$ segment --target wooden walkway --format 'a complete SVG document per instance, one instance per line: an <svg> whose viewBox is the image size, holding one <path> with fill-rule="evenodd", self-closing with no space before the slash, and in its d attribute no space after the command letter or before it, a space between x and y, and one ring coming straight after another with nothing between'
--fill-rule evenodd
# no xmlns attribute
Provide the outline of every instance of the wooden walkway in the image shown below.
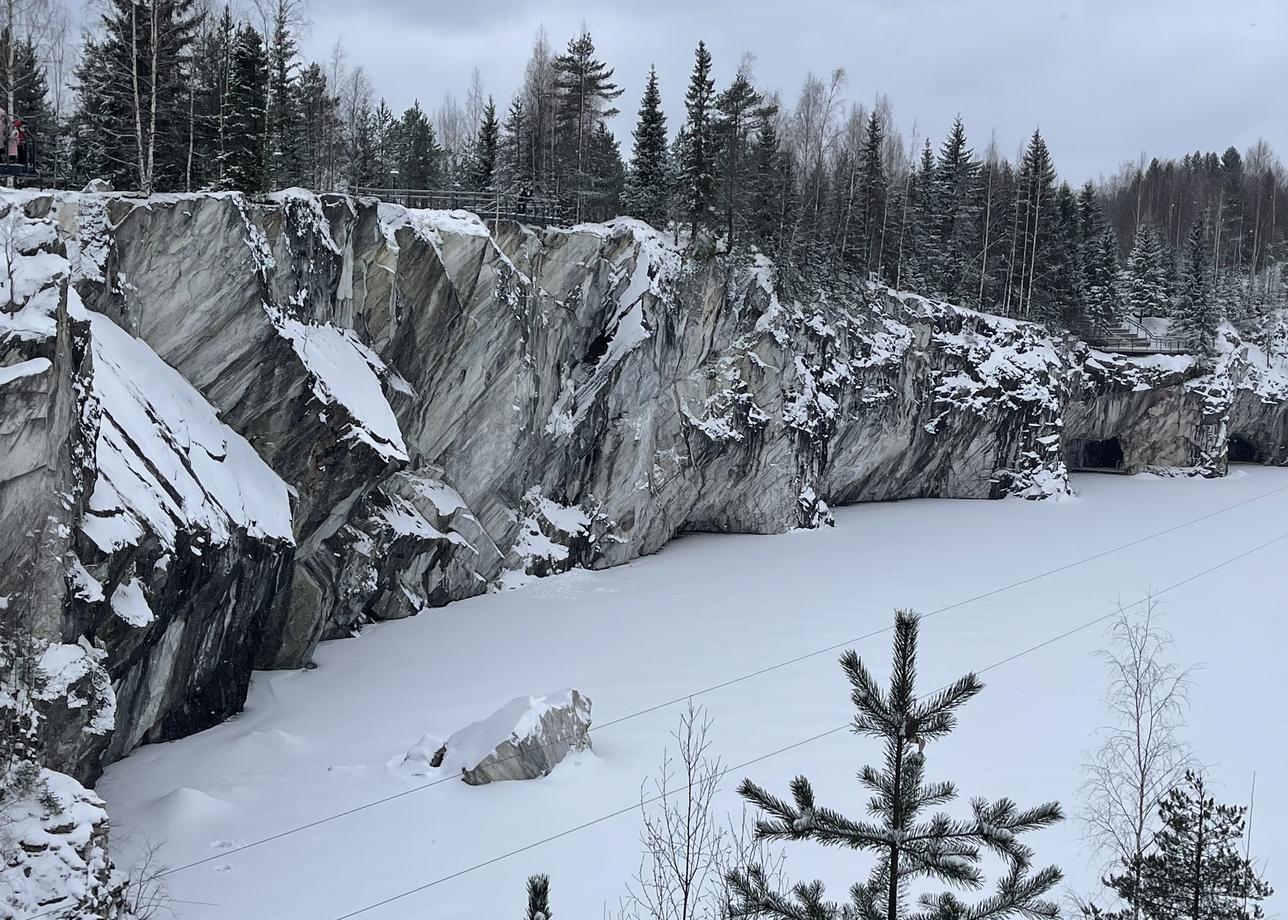
<svg viewBox="0 0 1288 920"><path fill-rule="evenodd" d="M451 210L461 209L473 212L484 220L508 220L536 226L562 226L568 223L557 199L547 196L497 192L483 192L460 190L369 188L361 187L353 189L354 194L375 197L383 201L399 204L412 208Z"/></svg>

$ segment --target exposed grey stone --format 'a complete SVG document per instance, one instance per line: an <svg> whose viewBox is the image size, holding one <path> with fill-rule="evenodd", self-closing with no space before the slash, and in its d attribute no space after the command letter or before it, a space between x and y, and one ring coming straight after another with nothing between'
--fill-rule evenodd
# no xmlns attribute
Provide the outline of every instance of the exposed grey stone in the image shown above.
<svg viewBox="0 0 1288 920"><path fill-rule="evenodd" d="M0 365L47 355L52 371L0 392L0 435L12 449L0 471L0 519L58 519L39 604L48 637L99 646L120 693L118 727L106 757L216 722L240 707L251 669L308 663L318 639L352 634L366 621L406 616L502 585L579 566L612 566L652 552L682 531L772 533L829 523L833 504L918 497L1040 497L1068 490L1065 451L1075 439L1118 438L1127 470L1180 467L1211 476L1225 472L1228 433L1237 433L1268 463L1288 460L1288 396L1276 374L1258 371L1231 339L1215 361L1127 359L1054 340L1043 328L863 286L797 301L778 296L770 263L679 254L662 236L633 221L539 232L509 223L489 229L467 215L411 211L365 199L291 191L253 202L237 194L130 196L62 193L19 196L27 215L58 229L41 247L65 251L75 290L178 371L291 489L292 545L237 531L215 547L199 528L180 527L175 540L202 553L173 553L153 535L106 553L78 534L95 475L93 447L98 422L80 395L94 380L76 319L60 315L56 332L38 342L0 342ZM131 578L139 581L157 618L145 628L127 628L100 602L76 596L74 561L110 596ZM347 399L314 346L343 350L367 388ZM86 779L99 767L102 738L74 753L59 727L62 764ZM30 536L0 536L0 559L34 558ZM374 403L392 419L392 431L364 413Z"/></svg>
<svg viewBox="0 0 1288 920"><path fill-rule="evenodd" d="M571 753L590 750L591 701L575 689L565 689L539 697L517 697L488 718L456 731L428 760L428 766L448 774L459 772L465 783L475 786L498 781L533 779L547 775ZM404 763L425 763L427 735L404 759Z"/></svg>

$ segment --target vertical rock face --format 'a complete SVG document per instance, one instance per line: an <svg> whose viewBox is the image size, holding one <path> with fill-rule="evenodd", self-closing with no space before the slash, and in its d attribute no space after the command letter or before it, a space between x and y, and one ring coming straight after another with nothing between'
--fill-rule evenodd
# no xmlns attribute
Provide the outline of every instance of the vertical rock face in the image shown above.
<svg viewBox="0 0 1288 920"><path fill-rule="evenodd" d="M510 223L491 231L470 213L409 210L368 200L287 191L257 202L232 194L131 197L108 194L10 195L3 199L21 226L21 277L20 312L0 314L0 514L4 591L31 612L29 632L55 644L42 703L48 764L90 781L108 758L215 723L240 708L252 668L307 664L318 640L574 566L610 566L655 550L683 530L769 533L830 522L829 504L917 497L1036 498L1068 491L1067 461L1085 462L1088 444L1116 444L1123 470L1178 466L1211 476L1225 471L1228 433L1264 462L1285 462L1288 376L1227 332L1217 359L1126 359L1055 340L1042 328L862 285L797 301L779 297L765 259L689 258L644 224L628 219L539 233Z"/></svg>

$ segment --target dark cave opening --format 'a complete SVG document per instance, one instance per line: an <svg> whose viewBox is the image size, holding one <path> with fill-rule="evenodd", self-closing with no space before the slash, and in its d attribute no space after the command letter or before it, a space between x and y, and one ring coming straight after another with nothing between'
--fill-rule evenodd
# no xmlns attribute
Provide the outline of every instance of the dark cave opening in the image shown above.
<svg viewBox="0 0 1288 920"><path fill-rule="evenodd" d="M1106 439L1082 439L1073 441L1070 448L1071 466L1074 470L1090 471L1122 471L1124 467L1124 455L1120 441L1116 437Z"/></svg>
<svg viewBox="0 0 1288 920"><path fill-rule="evenodd" d="M1261 452L1249 441L1240 435L1233 435L1229 437L1228 448L1228 462L1233 463L1263 463Z"/></svg>

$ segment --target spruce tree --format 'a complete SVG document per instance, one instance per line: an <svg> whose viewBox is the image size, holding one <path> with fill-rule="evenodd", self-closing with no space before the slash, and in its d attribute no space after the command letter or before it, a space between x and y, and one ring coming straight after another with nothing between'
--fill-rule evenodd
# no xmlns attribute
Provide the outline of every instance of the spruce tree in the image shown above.
<svg viewBox="0 0 1288 920"><path fill-rule="evenodd" d="M1093 247L1089 248L1084 256L1082 289L1083 311L1088 332L1102 332L1120 321L1122 314L1122 301L1119 293L1118 242L1113 230L1106 225Z"/></svg>
<svg viewBox="0 0 1288 920"><path fill-rule="evenodd" d="M178 188L185 184L189 164L190 52L200 19L194 0L108 0L102 18L102 40L87 42L77 74L80 108L77 118L80 127L99 148L93 156L111 181L120 187L133 187L145 192Z"/></svg>
<svg viewBox="0 0 1288 920"><path fill-rule="evenodd" d="M228 144L229 93L232 75L232 57L236 31L229 6L225 5L220 17L203 29L196 43L193 63L195 86L195 133L194 146L199 153L194 159L193 187L220 189L227 187L226 174L230 155Z"/></svg>
<svg viewBox="0 0 1288 920"><path fill-rule="evenodd" d="M339 132L339 101L333 93L325 73L319 64L313 63L304 69L299 79L299 97L301 125L301 145L300 150L301 170L308 186L312 188L325 187L331 178L330 171L335 159L334 144ZM390 184L388 161L378 156L379 185L383 187ZM383 110L386 129L393 119L383 101L376 114L376 130L380 132L380 117Z"/></svg>
<svg viewBox="0 0 1288 920"><path fill-rule="evenodd" d="M472 184L477 191L486 191L494 188L497 170L500 138L500 126L493 97L489 96L485 105L475 144L472 160Z"/></svg>
<svg viewBox="0 0 1288 920"><path fill-rule="evenodd" d="M620 214L626 174L617 140L604 122L600 122L596 127L591 139L588 153L589 185L584 196L583 215L586 219L594 221L605 221Z"/></svg>
<svg viewBox="0 0 1288 920"><path fill-rule="evenodd" d="M8 62L12 54L13 86L9 86L9 67L0 67L0 97L8 107L8 99L12 96L12 114L22 118L31 144L39 145L38 153L47 149L52 150L56 131L56 119L47 99L48 87L45 69L40 62L35 44L30 37L17 39L10 50L11 35L7 27L0 31L0 62Z"/></svg>
<svg viewBox="0 0 1288 920"><path fill-rule="evenodd" d="M1039 131L1035 130L1024 155L1019 174L1019 240L1018 255L1008 292L1007 314L1027 317L1042 310L1041 304L1051 296L1048 273L1056 239L1056 174L1049 150Z"/></svg>
<svg viewBox="0 0 1288 920"><path fill-rule="evenodd" d="M1053 219L1050 230L1052 234L1045 271L1041 286L1043 295L1032 314L1054 328L1068 328L1082 325L1081 296L1082 281L1077 259L1078 241L1078 209L1076 197L1067 183L1061 183L1052 202Z"/></svg>
<svg viewBox="0 0 1288 920"><path fill-rule="evenodd" d="M1172 317L1171 331L1184 340L1189 347L1200 354L1212 354L1215 349L1215 338L1220 319L1220 313L1213 294L1208 263L1208 247L1204 225L1201 219L1196 219L1189 235L1177 299Z"/></svg>
<svg viewBox="0 0 1288 920"><path fill-rule="evenodd" d="M641 100L637 124L633 133L634 140L630 168L623 198L626 212L660 229L665 225L670 178L670 162L667 144L666 118L661 106L661 97L655 68L651 66L644 94Z"/></svg>
<svg viewBox="0 0 1288 920"><path fill-rule="evenodd" d="M739 793L765 813L754 828L757 840L812 841L873 853L875 861L868 879L852 886L847 904L826 901L823 882L799 883L785 897L769 885L764 870L756 865L730 872L729 881L738 897L734 916L778 917L787 920L900 920L911 917L956 920L1009 917L1056 918L1058 907L1043 898L1062 878L1054 866L1030 873L1033 852L1017 840L1019 834L1049 826L1063 818L1056 802L1022 810L1010 799L972 801L972 817L961 821L940 813L927 818L924 813L955 798L957 789L949 782L926 782L924 746L948 735L956 726L956 711L983 688L975 674L968 674L944 688L921 697L916 694L918 617L908 611L896 613L891 687L884 691L852 650L840 659L851 686L855 715L851 727L855 734L879 739L885 748L882 767L862 767L858 781L872 794L867 806L871 820L854 820L817 803L811 783L801 775L791 782L792 802L777 797L745 779ZM909 888L919 879L974 891L985 885L981 864L985 851L1005 859L1007 868L992 897L968 906L951 893L923 894L915 906L910 903Z"/></svg>
<svg viewBox="0 0 1288 920"><path fill-rule="evenodd" d="M1125 311L1138 318L1167 316L1167 282L1159 240L1152 226L1142 223L1137 228L1132 249L1127 263L1123 297Z"/></svg>
<svg viewBox="0 0 1288 920"><path fill-rule="evenodd" d="M1259 903L1274 892L1238 848L1245 831L1245 807L1219 804L1207 793L1204 777L1193 771L1186 771L1184 784L1171 790L1158 806L1162 827L1154 836L1152 851L1137 859L1137 869L1108 877L1104 882L1117 893L1128 909L1100 916L1121 920L1134 915L1150 920L1257 920L1265 915Z"/></svg>
<svg viewBox="0 0 1288 920"><path fill-rule="evenodd" d="M527 881L527 909L525 915L525 920L555 920L550 908L549 901L550 881L548 875L538 874L529 877Z"/></svg>
<svg viewBox="0 0 1288 920"><path fill-rule="evenodd" d="M970 266L977 265L975 233L977 210L976 186L979 164L967 143L963 120L958 116L942 145L935 165L934 182L936 202L931 261L932 285L936 291L951 300L958 301L964 288L973 286L973 276L967 277Z"/></svg>
<svg viewBox="0 0 1288 920"><path fill-rule="evenodd" d="M248 24L238 30L233 46L228 101L227 135L228 161L226 176L230 188L252 193L264 191L266 179L265 147L268 79L269 75L263 42L258 32Z"/></svg>
<svg viewBox="0 0 1288 920"><path fill-rule="evenodd" d="M899 288L927 295L932 293L929 262L934 244L934 223L937 211L934 176L934 159L929 140L924 143L919 163L913 165L906 211L905 226L896 283Z"/></svg>
<svg viewBox="0 0 1288 920"><path fill-rule="evenodd" d="M878 112L874 109L868 119L858 165L859 173L858 230L862 245L862 265L864 272L880 271L878 254L882 249L882 226L888 203L888 191L883 158L884 126Z"/></svg>
<svg viewBox="0 0 1288 920"><path fill-rule="evenodd" d="M270 76L268 93L266 170L270 187L279 188L297 184L300 180L300 132L301 122L296 70L296 41L291 33L290 4L279 1L275 10L269 50L270 64Z"/></svg>
<svg viewBox="0 0 1288 920"><path fill-rule="evenodd" d="M681 148L678 180L681 209L693 232L710 222L714 193L714 155L711 119L711 109L714 84L711 75L711 55L701 40L695 51L695 63L686 95L686 119L683 132L684 142Z"/></svg>
<svg viewBox="0 0 1288 920"><path fill-rule="evenodd" d="M437 143L433 127L416 99L412 106L405 111L396 128L398 183L402 188L423 190L435 188L440 182L442 153Z"/></svg>
<svg viewBox="0 0 1288 920"><path fill-rule="evenodd" d="M751 169L749 201L749 230L758 246L767 254L777 255L785 235L784 230L790 219L790 172L785 168L787 155L780 147L776 125L777 106L769 105L758 110L751 159Z"/></svg>

